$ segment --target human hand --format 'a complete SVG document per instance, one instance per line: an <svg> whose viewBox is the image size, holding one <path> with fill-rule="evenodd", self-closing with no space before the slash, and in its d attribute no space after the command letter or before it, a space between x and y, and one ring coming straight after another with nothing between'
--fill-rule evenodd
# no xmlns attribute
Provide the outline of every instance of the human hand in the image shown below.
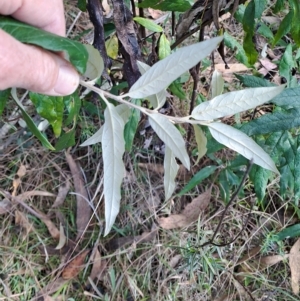
<svg viewBox="0 0 300 301"><path fill-rule="evenodd" d="M79 83L79 75L70 63L65 60L59 55L42 49L38 47L24 44L18 41L4 31L0 29L0 91L12 87L24 88L39 93L58 96L71 94L75 91ZM0 15L10 15L16 19L52 33L63 36L65 35L65 20L64 15L63 0L0 0Z"/></svg>

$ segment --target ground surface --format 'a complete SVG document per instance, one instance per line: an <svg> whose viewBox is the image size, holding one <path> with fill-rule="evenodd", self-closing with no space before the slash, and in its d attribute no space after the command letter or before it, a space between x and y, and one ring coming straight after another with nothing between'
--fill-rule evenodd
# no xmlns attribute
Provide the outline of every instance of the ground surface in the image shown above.
<svg viewBox="0 0 300 301"><path fill-rule="evenodd" d="M102 159L100 146L81 148L77 146L100 127L101 121L98 114L84 111L81 117L77 134L78 144L67 153L61 152L55 153L47 151L17 123L13 135L10 130L4 137L0 154L0 300L93 300L185 300L299 300L291 291L291 275L288 254L295 241L291 239L277 244L272 239L270 234L298 221L289 205L289 199L282 199L278 192L278 178L268 185L268 197L263 207L257 204L252 184L246 180L242 194L232 203L230 209L223 215L225 204L221 197L221 191L213 177L182 196L164 200L163 185L162 156L156 149L162 145L153 141L150 148L143 147L152 135L151 131L143 134L144 126L142 121L132 151L125 156L126 174L123 185L121 210L113 230L107 237L103 237L104 219L104 209L102 191ZM69 36L87 40L92 26L86 13L77 18L79 11L70 0L66 5L68 27L73 26ZM233 79L232 72L248 71L229 54L231 71L223 70L227 91L238 89L238 81ZM178 178L177 193L196 172L212 164L211 158L205 157L188 173L183 171ZM183 213L188 222L177 229L167 229L172 221L164 220L167 225L162 226L162 218ZM203 73L204 84L199 88L203 96L208 94L211 71ZM186 110L186 105L175 99L171 101L172 110L178 113ZM225 162L236 155L223 150L216 155ZM240 30L227 19L225 26L232 27L238 39ZM212 243L202 246L212 238L220 219L222 223ZM88 99L102 115L100 103L88 98ZM202 208L196 217L191 217L194 207ZM216 62L222 70L221 60L216 56ZM191 140L191 152L196 143ZM92 211L85 198L92 204ZM76 206L80 208L80 213L76 213ZM12 112L8 111L5 116L11 116ZM187 91L191 88L187 82ZM191 211L182 211L187 207Z"/></svg>

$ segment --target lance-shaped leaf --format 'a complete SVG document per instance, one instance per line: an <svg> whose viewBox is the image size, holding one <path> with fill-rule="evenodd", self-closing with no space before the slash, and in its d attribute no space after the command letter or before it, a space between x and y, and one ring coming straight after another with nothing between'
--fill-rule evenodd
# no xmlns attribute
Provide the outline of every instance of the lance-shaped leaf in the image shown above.
<svg viewBox="0 0 300 301"><path fill-rule="evenodd" d="M238 130L228 125L216 122L207 124L212 135L218 142L239 153L245 157L250 160L252 159L254 163L264 168L272 171L279 174L279 173L273 161L269 155L256 143L249 137L245 134Z"/></svg>
<svg viewBox="0 0 300 301"><path fill-rule="evenodd" d="M159 48L158 55L160 60L164 59L165 58L170 55L171 51L170 43L165 34L162 34L159 40Z"/></svg>
<svg viewBox="0 0 300 301"><path fill-rule="evenodd" d="M100 142L102 141L103 127L103 125L99 130L84 142L80 145L82 147L95 144ZM123 104L116 106L115 109L120 117L123 119L124 123L125 124L126 124L131 113L130 109L127 105Z"/></svg>
<svg viewBox="0 0 300 301"><path fill-rule="evenodd" d="M154 109L158 109L162 107L165 103L166 99L167 92L166 94L166 89L163 89L157 93L153 95L147 96L146 98L150 103ZM151 67L143 62L137 61L138 67L142 75L146 73Z"/></svg>
<svg viewBox="0 0 300 301"><path fill-rule="evenodd" d="M146 18L138 17L134 17L133 20L135 21L146 28L151 31L158 32L162 32L163 30L163 28L151 20Z"/></svg>
<svg viewBox="0 0 300 301"><path fill-rule="evenodd" d="M213 98L222 94L223 93L224 85L224 80L221 73L216 70L213 73L211 86L212 90L211 95L212 93L212 98Z"/></svg>
<svg viewBox="0 0 300 301"><path fill-rule="evenodd" d="M185 147L185 143L180 133L174 125L165 117L159 114L154 113L149 115L149 122L151 126L158 136L166 145L168 147L172 150L173 154L177 157L188 170L190 169L190 161Z"/></svg>
<svg viewBox="0 0 300 301"><path fill-rule="evenodd" d="M231 92L220 95L209 101L202 103L193 109L192 113L192 117L198 120L211 120L222 117L235 114L253 108L271 100L273 98L282 92L284 88L284 84L280 86L272 87L264 87L247 89L239 91Z"/></svg>
<svg viewBox="0 0 300 301"><path fill-rule="evenodd" d="M35 124L31 117L29 116L24 107L18 98L16 93L16 89L14 87L11 91L11 94L14 100L21 111L22 112L22 116L25 121L27 126L34 135L39 139L43 146L51 150L55 150L55 149L48 140L40 131Z"/></svg>
<svg viewBox="0 0 300 301"><path fill-rule="evenodd" d="M103 126L102 144L104 171L104 186L105 208L105 218L106 224L105 231L105 235L108 234L115 221L115 219L119 211L121 195L120 190L125 168L122 158L125 151L125 143L123 135L124 127L124 121L119 115L115 107L111 104L107 102L107 107L104 113L105 118L105 122Z"/></svg>
<svg viewBox="0 0 300 301"><path fill-rule="evenodd" d="M177 163L176 162L175 157L172 151L169 147L165 147L164 167L164 179L165 199L167 200L171 197L175 189L176 185L175 180L179 167Z"/></svg>
<svg viewBox="0 0 300 301"><path fill-rule="evenodd" d="M102 58L100 55L99 51L91 45L87 44L83 44L86 49L88 53L88 58L86 70L84 74L84 76L88 77L90 80L94 80L99 79L104 69L104 63Z"/></svg>
<svg viewBox="0 0 300 301"><path fill-rule="evenodd" d="M218 45L222 41L223 37L217 37L206 41L181 48L166 58L158 62L153 66L143 75L139 79L131 88L129 92L126 96L129 96L133 98L143 98L156 93L167 87L177 78L182 74L187 71L212 52Z"/></svg>
<svg viewBox="0 0 300 301"><path fill-rule="evenodd" d="M36 93L31 92L30 94L30 98L33 103L34 104L39 115L46 119L51 125L53 129L53 131L56 137L59 137L61 133L64 106L63 97L55 96L48 96Z"/></svg>
<svg viewBox="0 0 300 301"><path fill-rule="evenodd" d="M51 33L40 29L30 25L23 23L11 18L0 16L0 28L8 33L21 42L36 45L48 50L57 52L58 51L63 51L67 54L70 61L77 69L79 72L84 73L86 69L86 66L88 58L88 53L84 45L76 41L71 40Z"/></svg>
<svg viewBox="0 0 300 301"><path fill-rule="evenodd" d="M204 133L200 127L201 126L195 125L193 125L196 141L197 145L198 153L197 161L196 159L195 165L197 165L200 159L206 154L207 150L207 139Z"/></svg>

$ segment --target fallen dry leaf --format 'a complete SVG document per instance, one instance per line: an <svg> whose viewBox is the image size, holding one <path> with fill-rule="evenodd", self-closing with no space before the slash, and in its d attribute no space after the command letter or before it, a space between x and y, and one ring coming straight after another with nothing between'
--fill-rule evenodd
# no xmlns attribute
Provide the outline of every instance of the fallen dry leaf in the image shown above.
<svg viewBox="0 0 300 301"><path fill-rule="evenodd" d="M148 7L148 11L151 16L153 19L157 19L163 15L163 12L162 11L149 8Z"/></svg>
<svg viewBox="0 0 300 301"><path fill-rule="evenodd" d="M67 240L66 236L64 232L64 229L61 223L60 224L60 233L59 242L55 249L59 250L62 249L65 245Z"/></svg>
<svg viewBox="0 0 300 301"><path fill-rule="evenodd" d="M64 279L61 277L54 280L54 281L49 283L41 290L37 293L35 300L44 300L44 298L50 295L55 293L64 285L69 281L65 279Z"/></svg>
<svg viewBox="0 0 300 301"><path fill-rule="evenodd" d="M93 266L91 271L90 278L93 280L97 279L99 280L103 280L103 276L105 271L106 271L108 263L107 260L101 258L101 255L97 247L98 246L95 246L96 250L95 249L94 255L92 259Z"/></svg>
<svg viewBox="0 0 300 301"><path fill-rule="evenodd" d="M21 178L26 175L26 170L27 170L25 165L21 164L14 178L13 183L13 190L12 195L15 196L16 196L17 192L17 190L19 186L21 183Z"/></svg>
<svg viewBox="0 0 300 301"><path fill-rule="evenodd" d="M169 266L172 268L175 268L179 263L182 258L182 255L178 254L174 256L174 258L173 256L169 262Z"/></svg>
<svg viewBox="0 0 300 301"><path fill-rule="evenodd" d="M300 270L300 237L293 246L290 251L289 263L291 271L291 283L292 289L294 294L297 295L299 294L299 290Z"/></svg>
<svg viewBox="0 0 300 301"><path fill-rule="evenodd" d="M7 199L2 199L4 200L0 201L0 215L3 215L8 213L12 210L13 206L11 202Z"/></svg>
<svg viewBox="0 0 300 301"><path fill-rule="evenodd" d="M34 226L28 220L25 214L17 210L15 212L15 224L20 226L23 230L24 228L24 234L23 239L25 239L30 232L34 230Z"/></svg>
<svg viewBox="0 0 300 301"><path fill-rule="evenodd" d="M51 209L56 208L61 206L66 198L67 195L70 189L70 182L67 180L65 184L60 187L56 198L51 208Z"/></svg>
<svg viewBox="0 0 300 301"><path fill-rule="evenodd" d="M210 189L205 192L201 194L197 197L193 199L191 203L187 205L181 214L174 214L169 216L169 217L164 218L160 218L159 217L158 222L160 226L161 227L165 229L171 229L185 227L189 225L193 222L197 220L201 212L203 212L208 206L210 201L211 195L211 189Z"/></svg>
<svg viewBox="0 0 300 301"><path fill-rule="evenodd" d="M35 216L37 216L46 226L52 238L58 240L60 239L60 232L53 222L52 222L50 218L42 212L35 208L36 213ZM32 214L33 213L33 209L31 209Z"/></svg>
<svg viewBox="0 0 300 301"><path fill-rule="evenodd" d="M164 172L164 166L160 164L144 163L139 163L138 166L142 169L144 169L150 172L153 172L159 175L163 176ZM189 171L182 165L180 165L176 178L176 180L182 181L186 181L190 179L192 175L190 171Z"/></svg>
<svg viewBox="0 0 300 301"><path fill-rule="evenodd" d="M85 266L85 262L87 254L91 251L90 250L86 250L84 251L78 255L67 264L64 269L62 273L62 278L66 280L68 280L76 277L82 271Z"/></svg>
<svg viewBox="0 0 300 301"><path fill-rule="evenodd" d="M69 152L65 152L66 159L72 174L76 195L77 207L76 220L77 230L77 234L76 241L80 239L89 223L91 216L92 212L91 208L89 204L89 199L87 191L84 184L84 180L80 169L75 161Z"/></svg>
<svg viewBox="0 0 300 301"><path fill-rule="evenodd" d="M278 66L270 61L269 59L260 59L260 61L263 67L269 71L270 71L277 68Z"/></svg>
<svg viewBox="0 0 300 301"><path fill-rule="evenodd" d="M108 3L108 0L102 0L102 6L104 10L103 14L106 16L109 15L110 11L111 11L110 7Z"/></svg>
<svg viewBox="0 0 300 301"><path fill-rule="evenodd" d="M136 244L142 243L146 243L151 241L154 240L158 231L158 227L154 224L153 224L150 232L145 232L140 235L135 236L131 236L115 238L111 240L105 245L105 249L109 251L109 252L113 252L122 247L126 245L135 243Z"/></svg>

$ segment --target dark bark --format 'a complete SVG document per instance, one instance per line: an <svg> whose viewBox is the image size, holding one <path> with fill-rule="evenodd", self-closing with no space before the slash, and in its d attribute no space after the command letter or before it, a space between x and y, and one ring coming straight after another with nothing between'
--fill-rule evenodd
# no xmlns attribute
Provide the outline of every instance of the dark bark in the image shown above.
<svg viewBox="0 0 300 301"><path fill-rule="evenodd" d="M141 60L141 54L137 39L136 33L134 28L134 24L132 14L125 4L123 0L112 0L114 11L113 18L114 16L114 23L116 27L117 33L118 38L121 45L120 51L123 56L124 60L123 70L129 86L130 87L136 82L141 75L138 68L137 64L137 60Z"/></svg>
<svg viewBox="0 0 300 301"><path fill-rule="evenodd" d="M93 23L94 29L94 40L93 45L100 53L103 59L105 68L103 75L105 77L109 77L107 73L107 72L111 67L112 63L110 58L108 57L105 46L105 40L103 16L103 9L100 0L88 0L87 8L90 18L91 22Z"/></svg>
<svg viewBox="0 0 300 301"><path fill-rule="evenodd" d="M246 0L198 0L189 10L182 14L179 22L176 27L176 40L172 46L172 50L173 49L188 37L202 28L210 24L215 20L216 21L218 17L222 15L228 11L235 12L238 4L246 3ZM201 19L201 25L194 27L196 28L191 29L191 27L195 21ZM215 26L218 27L218 22Z"/></svg>

